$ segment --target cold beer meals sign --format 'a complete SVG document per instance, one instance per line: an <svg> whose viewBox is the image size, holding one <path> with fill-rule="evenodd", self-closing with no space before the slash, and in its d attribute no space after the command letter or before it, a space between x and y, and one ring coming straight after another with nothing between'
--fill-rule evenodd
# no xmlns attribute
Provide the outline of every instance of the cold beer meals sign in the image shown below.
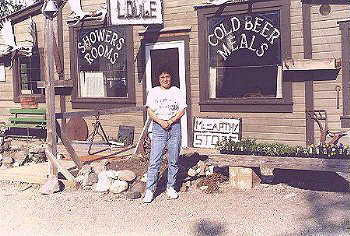
<svg viewBox="0 0 350 236"><path fill-rule="evenodd" d="M233 140L238 141L241 136L241 119L231 118L201 118L195 117L194 124L194 139L193 146L203 148L214 148L218 141L227 140Z"/></svg>
<svg viewBox="0 0 350 236"><path fill-rule="evenodd" d="M161 0L110 0L111 23L114 25L139 25L158 24L163 24L162 11L162 4Z"/></svg>

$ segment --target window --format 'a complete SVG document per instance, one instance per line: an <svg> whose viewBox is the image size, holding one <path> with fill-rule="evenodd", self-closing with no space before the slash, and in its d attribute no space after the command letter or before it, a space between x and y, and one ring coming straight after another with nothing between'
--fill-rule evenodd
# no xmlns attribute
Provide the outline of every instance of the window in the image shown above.
<svg viewBox="0 0 350 236"><path fill-rule="evenodd" d="M30 57L24 56L18 56L14 61L13 69L14 74L14 78L18 78L14 84L14 98L15 102L19 102L19 97L22 95L32 94L37 96L37 101L41 102L45 102L44 90L37 87L37 82L42 80L42 74L41 67L42 65L41 60L41 55L42 49L41 51L36 45L32 50L32 54Z"/></svg>
<svg viewBox="0 0 350 236"><path fill-rule="evenodd" d="M41 79L40 60L40 56L38 50L33 48L33 52L32 56L29 57L21 56L18 58L19 64L19 82L21 94L39 94L43 93L41 89L37 88L37 81L40 81Z"/></svg>
<svg viewBox="0 0 350 236"><path fill-rule="evenodd" d="M199 22L200 26L199 33L199 39L204 39L200 46L200 71L201 111L219 111L246 112L292 112L291 83L283 77L282 60L290 55L290 43L289 6L280 3L285 1L279 1L279 5L273 2L263 2L249 9L248 4L232 4L219 14L216 7L199 9Z"/></svg>
<svg viewBox="0 0 350 236"><path fill-rule="evenodd" d="M93 25L83 28L74 28L71 32L75 38L72 48L77 56L71 59L73 63L76 63L76 67L72 67L74 82L74 93L72 97L73 108L105 108L125 106L135 104L134 99L133 63L133 47L130 27L126 26L100 26Z"/></svg>

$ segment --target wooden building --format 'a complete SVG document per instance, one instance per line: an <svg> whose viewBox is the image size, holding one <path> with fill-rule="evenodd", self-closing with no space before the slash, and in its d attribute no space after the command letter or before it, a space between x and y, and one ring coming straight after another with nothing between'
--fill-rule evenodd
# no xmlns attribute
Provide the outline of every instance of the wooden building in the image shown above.
<svg viewBox="0 0 350 236"><path fill-rule="evenodd" d="M155 73L162 65L169 64L174 70L174 84L180 87L188 103L188 110L183 120L183 146L201 146L197 142L207 142L201 137L194 137L194 118L239 118L242 137L255 137L258 141L275 142L303 145L319 142L319 127L305 112L322 109L327 111L329 129L338 131L350 128L350 109L349 105L350 87L349 43L350 7L348 1L324 0L238 0L224 1L162 0L161 24L148 24L147 19L157 19L159 1L151 0L141 7L137 1L128 1L129 11L123 12L117 5L126 1L113 1L113 7L108 0L81 0L82 11L88 14L80 19L72 18L70 4L65 4L55 19L56 29L55 34L62 67L56 66L58 84L56 100L56 112L140 106L144 105L147 91L158 82ZM36 23L37 44L33 45L31 57L12 54L4 55L1 60L4 71L0 76L0 119L7 122L9 108L18 107L20 94L35 94L40 102L45 102L43 91L37 81L43 80L44 44L44 16L40 13L44 1L39 1L8 17L12 23L16 40L25 40L30 20ZM101 116L101 121L109 136L115 137L119 125L134 125L136 138L140 134L145 120L145 114L140 112ZM91 116L88 120L90 128L95 119ZM133 21L144 17L145 24ZM104 19L103 14L107 8L107 13ZM63 1L57 1L59 6Z"/></svg>

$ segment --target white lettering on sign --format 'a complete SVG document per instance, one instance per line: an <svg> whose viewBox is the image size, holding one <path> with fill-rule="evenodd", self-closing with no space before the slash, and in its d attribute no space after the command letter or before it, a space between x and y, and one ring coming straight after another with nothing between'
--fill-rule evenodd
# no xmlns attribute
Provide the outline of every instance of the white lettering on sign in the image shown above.
<svg viewBox="0 0 350 236"><path fill-rule="evenodd" d="M163 24L162 11L162 4L161 0L114 0L110 1L111 21L112 25L137 25L158 24Z"/></svg>
<svg viewBox="0 0 350 236"><path fill-rule="evenodd" d="M125 38L121 37L115 32L109 29L96 29L93 31L89 32L81 38L78 44L78 48L86 61L91 65L97 58L105 58L109 60L111 64L115 64L119 56L118 51L121 50L125 43Z"/></svg>
<svg viewBox="0 0 350 236"><path fill-rule="evenodd" d="M194 147L209 148L214 148L218 141L229 140L237 141L239 140L241 129L240 131L241 119L227 118L218 119L214 118L195 118L194 123L194 140L193 145Z"/></svg>
<svg viewBox="0 0 350 236"><path fill-rule="evenodd" d="M279 29L275 28L272 24L263 18L251 16L245 16L242 20L237 17L233 17L229 19L229 22L223 23L215 27L212 33L208 35L208 43L212 46L222 46L217 50L217 54L221 56L225 61L230 56L232 52L242 49L247 49L254 53L259 57L262 57L269 48L270 45L273 45L276 39L280 38L281 33L280 33ZM258 37L263 37L265 42L260 44L256 43ZM255 34L246 34L246 32L252 32ZM237 31L242 32L237 34Z"/></svg>

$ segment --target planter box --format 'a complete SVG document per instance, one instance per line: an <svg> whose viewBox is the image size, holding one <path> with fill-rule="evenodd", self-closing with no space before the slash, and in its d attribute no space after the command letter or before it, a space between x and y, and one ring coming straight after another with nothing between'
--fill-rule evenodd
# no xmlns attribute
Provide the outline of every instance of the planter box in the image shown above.
<svg viewBox="0 0 350 236"><path fill-rule="evenodd" d="M277 168L280 169L309 170L318 171L328 171L335 172L350 173L350 159L334 159L312 158L288 157L259 156L247 155L218 154L208 154L208 163L211 164L221 166L232 166L251 167L255 167L271 169Z"/></svg>

